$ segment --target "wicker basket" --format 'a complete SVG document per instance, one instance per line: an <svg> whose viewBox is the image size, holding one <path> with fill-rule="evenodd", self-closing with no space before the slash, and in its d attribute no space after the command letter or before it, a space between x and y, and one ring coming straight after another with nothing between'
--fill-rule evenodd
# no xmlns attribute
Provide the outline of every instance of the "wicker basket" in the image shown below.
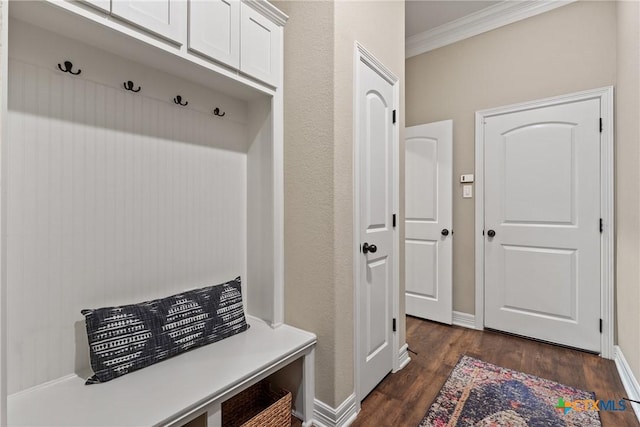
<svg viewBox="0 0 640 427"><path fill-rule="evenodd" d="M261 381L234 396L222 404L222 427L291 427L291 392L283 389L278 389L272 386L266 381Z"/></svg>

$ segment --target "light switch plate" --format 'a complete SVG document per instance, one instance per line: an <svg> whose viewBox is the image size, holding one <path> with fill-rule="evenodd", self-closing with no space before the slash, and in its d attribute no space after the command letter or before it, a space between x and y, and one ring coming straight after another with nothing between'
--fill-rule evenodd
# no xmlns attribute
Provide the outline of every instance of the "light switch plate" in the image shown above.
<svg viewBox="0 0 640 427"><path fill-rule="evenodd" d="M470 183L474 182L474 175L472 174L463 174L462 176L461 174L460 181L462 183Z"/></svg>
<svg viewBox="0 0 640 427"><path fill-rule="evenodd" d="M465 185L463 185L463 198L472 198L473 194L473 189L472 191L473 186L469 184Z"/></svg>

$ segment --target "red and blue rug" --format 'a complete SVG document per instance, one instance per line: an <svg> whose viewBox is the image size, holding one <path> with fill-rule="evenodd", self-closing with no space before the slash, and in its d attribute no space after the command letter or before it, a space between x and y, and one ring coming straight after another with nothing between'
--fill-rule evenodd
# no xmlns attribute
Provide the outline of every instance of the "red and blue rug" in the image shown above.
<svg viewBox="0 0 640 427"><path fill-rule="evenodd" d="M462 356L437 396L419 427L471 426L478 427L498 426L503 427L539 426L552 427L601 427L598 410L571 410L571 402L595 400L595 394L531 375L490 364L468 356Z"/></svg>

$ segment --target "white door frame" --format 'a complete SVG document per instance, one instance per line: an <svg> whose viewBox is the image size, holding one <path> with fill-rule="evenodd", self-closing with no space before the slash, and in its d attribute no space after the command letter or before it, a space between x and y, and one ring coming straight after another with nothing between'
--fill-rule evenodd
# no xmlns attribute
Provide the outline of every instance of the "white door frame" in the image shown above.
<svg viewBox="0 0 640 427"><path fill-rule="evenodd" d="M353 244L354 309L354 380L357 410L359 410L361 401L364 397L361 393L359 383L361 368L360 362L361 350L359 346L358 337L360 329L360 304L359 300L360 282L360 269L363 258L360 252L360 191L359 128L356 124L360 113L357 97L360 83L357 71L359 62L364 63L379 74L393 86L393 101L395 109L398 110L399 102L399 78L385 66L360 44L356 40L354 51L354 82L353 105L354 110L353 125L353 162L354 208L353 221L354 227ZM392 313L398 325L400 321L399 316L400 293L399 288L399 209L399 130L400 122L398 114L398 119L394 125L392 140L392 167L393 211L396 215L396 226L393 230L393 244L392 253L393 257L392 306ZM392 332L393 355L394 353L392 371L394 372L400 369L399 352L399 331Z"/></svg>
<svg viewBox="0 0 640 427"><path fill-rule="evenodd" d="M6 122L8 115L8 73L8 40L9 8L8 1L0 4L0 47L0 75L5 76L0 83L0 178L1 184L0 189L0 316L0 426L7 426L7 352L8 348L7 341L7 281L6 256L7 208L6 202L7 188L7 143L8 127Z"/></svg>
<svg viewBox="0 0 640 427"><path fill-rule="evenodd" d="M476 198L475 211L475 288L475 329L484 329L484 248L485 238L483 234L484 220L484 127L485 119L492 116L561 104L592 99L599 99L601 104L601 115L603 126L601 137L601 215L604 225L601 242L601 316L603 323L601 338L601 358L614 359L614 300L613 296L614 284L614 141L613 100L614 90L613 86L601 88L490 109L476 111L475 149Z"/></svg>

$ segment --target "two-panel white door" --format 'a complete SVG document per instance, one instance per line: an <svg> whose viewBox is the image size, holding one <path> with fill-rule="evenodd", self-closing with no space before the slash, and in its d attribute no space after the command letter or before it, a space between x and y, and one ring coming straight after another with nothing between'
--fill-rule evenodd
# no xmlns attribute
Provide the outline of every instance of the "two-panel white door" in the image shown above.
<svg viewBox="0 0 640 427"><path fill-rule="evenodd" d="M600 300L601 296L600 229L600 100L592 99L488 117L484 126L485 152L485 326L513 333L593 351L600 351Z"/></svg>
<svg viewBox="0 0 640 427"><path fill-rule="evenodd" d="M358 341L360 358L359 398L364 398L393 368L392 318L393 248L393 165L392 161L394 124L392 120L394 96L392 84L362 61L358 61L357 67L358 79L356 101L359 105L355 124L358 128L359 184L360 227L358 231L360 239L360 250L358 263L360 267L360 281L357 285L357 297L359 301Z"/></svg>
<svg viewBox="0 0 640 427"><path fill-rule="evenodd" d="M448 324L452 323L452 138L453 124L452 120L437 122L405 128L405 280L406 314Z"/></svg>

